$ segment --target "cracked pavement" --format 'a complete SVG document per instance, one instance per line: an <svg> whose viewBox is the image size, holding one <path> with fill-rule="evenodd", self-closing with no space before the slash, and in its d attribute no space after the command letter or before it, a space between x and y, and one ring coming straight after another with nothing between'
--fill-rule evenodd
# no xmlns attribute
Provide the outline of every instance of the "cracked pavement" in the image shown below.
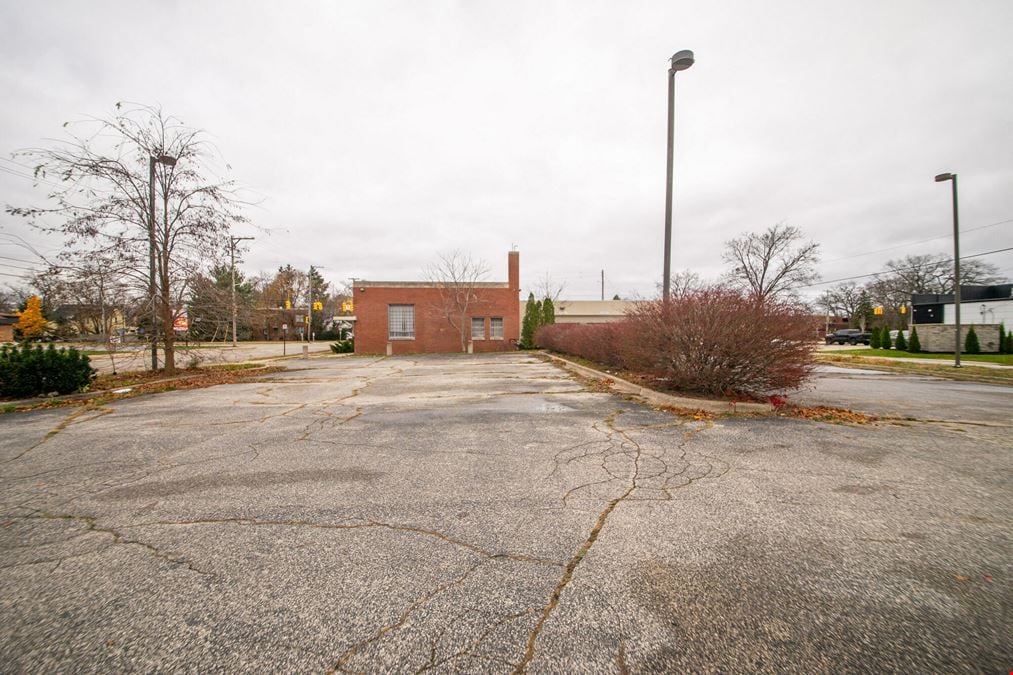
<svg viewBox="0 0 1013 675"><path fill-rule="evenodd" d="M780 418L681 419L607 393L589 391L561 370L530 355L518 354L400 358L314 358L255 381L127 399L98 406L0 416L0 577L4 630L0 638L0 667L4 672L197 671L423 672L894 671L1006 672L1011 665L1010 472L1013 389L828 368L802 400L898 416L870 426L833 425Z"/></svg>

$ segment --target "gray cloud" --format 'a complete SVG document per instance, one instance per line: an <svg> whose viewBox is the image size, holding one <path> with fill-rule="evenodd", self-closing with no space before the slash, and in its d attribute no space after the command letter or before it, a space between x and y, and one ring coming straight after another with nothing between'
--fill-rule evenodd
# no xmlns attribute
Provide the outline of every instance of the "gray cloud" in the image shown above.
<svg viewBox="0 0 1013 675"><path fill-rule="evenodd" d="M607 293L649 295L661 273L664 196L666 57L679 48L695 49L697 65L678 76L674 266L718 275L722 242L742 232L786 220L823 244L825 279L877 271L889 256L951 250L946 238L868 256L864 253L949 233L949 192L931 180L941 170L961 173L962 224L968 229L1013 217L1013 125L1009 124L1013 85L1008 73L1013 4L1006 2L800 2L486 3L206 3L52 2L0 5L0 154L57 136L64 120L107 112L117 99L156 103L193 125L208 129L236 178L264 201L248 215L273 235L258 234L246 259L251 269L324 264L329 277L415 278L438 251L459 247L487 260L497 278L505 276L505 252L515 243L522 252L522 280L531 284L549 271L575 297L596 297L601 269L606 269ZM967 254L1013 245L1009 224L967 233L961 247ZM0 202L21 204L32 197L29 181L0 171ZM1013 254L987 257L1013 276ZM4 228L21 232L24 226L4 216Z"/></svg>

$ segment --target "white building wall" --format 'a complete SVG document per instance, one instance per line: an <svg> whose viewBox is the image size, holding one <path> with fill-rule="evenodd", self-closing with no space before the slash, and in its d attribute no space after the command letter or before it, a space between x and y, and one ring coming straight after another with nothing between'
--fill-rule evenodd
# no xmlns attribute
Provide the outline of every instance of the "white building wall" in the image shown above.
<svg viewBox="0 0 1013 675"><path fill-rule="evenodd" d="M1013 328L1013 299L1004 299L1002 300L991 300L968 302L961 302L961 324L997 324L1004 323L1007 329ZM943 304L943 324L955 324L954 303Z"/></svg>

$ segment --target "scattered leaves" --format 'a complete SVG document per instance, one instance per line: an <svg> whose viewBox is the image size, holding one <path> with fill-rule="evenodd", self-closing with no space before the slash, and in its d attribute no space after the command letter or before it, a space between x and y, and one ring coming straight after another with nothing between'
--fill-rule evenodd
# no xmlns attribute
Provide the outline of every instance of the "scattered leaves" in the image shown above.
<svg viewBox="0 0 1013 675"><path fill-rule="evenodd" d="M790 404L779 406L776 415L781 416L823 422L841 424L870 424L880 420L877 416L845 409L822 406L802 406Z"/></svg>

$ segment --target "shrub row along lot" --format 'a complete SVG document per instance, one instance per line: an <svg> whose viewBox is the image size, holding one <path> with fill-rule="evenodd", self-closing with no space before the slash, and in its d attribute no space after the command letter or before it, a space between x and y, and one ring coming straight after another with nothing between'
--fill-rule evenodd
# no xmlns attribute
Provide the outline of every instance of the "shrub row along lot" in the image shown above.
<svg viewBox="0 0 1013 675"><path fill-rule="evenodd" d="M5 629L0 637L0 667L5 671L127 670L418 671L538 672L684 670L999 670L1013 662L1009 641L1009 388L840 370L828 371L808 397L822 403L865 402L872 411L955 421L895 421L853 427L775 418L684 419L589 389L529 354L407 359L322 358L290 363L292 370L244 383L123 400L105 406L2 416L0 566Z"/></svg>

